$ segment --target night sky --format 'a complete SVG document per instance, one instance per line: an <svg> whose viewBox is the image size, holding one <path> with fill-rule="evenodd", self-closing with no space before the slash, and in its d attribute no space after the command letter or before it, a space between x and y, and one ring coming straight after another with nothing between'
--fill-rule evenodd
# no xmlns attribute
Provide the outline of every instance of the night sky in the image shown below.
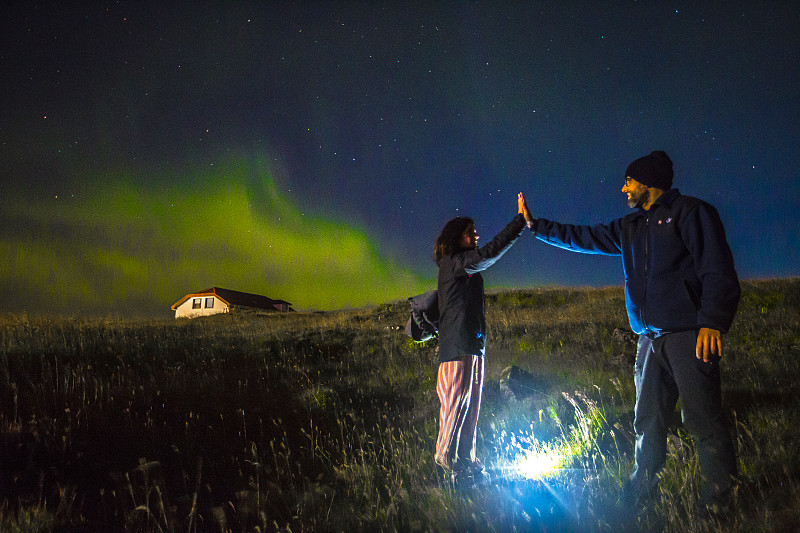
<svg viewBox="0 0 800 533"><path fill-rule="evenodd" d="M798 275L800 269L800 10L795 2L320 2L4 2L0 10L0 177L4 193L0 202L0 311L169 314L169 306L187 293L218 286L290 301L297 310L348 308L387 302L436 287L432 245L444 223L455 215L473 216L484 244L516 214L516 192L523 191L535 216L593 225L628 213L622 187L624 169L632 160L660 148L674 159L676 188L711 202L720 211L741 279ZM525 236L485 276L488 287L598 286L623 284L620 258L567 253Z"/></svg>

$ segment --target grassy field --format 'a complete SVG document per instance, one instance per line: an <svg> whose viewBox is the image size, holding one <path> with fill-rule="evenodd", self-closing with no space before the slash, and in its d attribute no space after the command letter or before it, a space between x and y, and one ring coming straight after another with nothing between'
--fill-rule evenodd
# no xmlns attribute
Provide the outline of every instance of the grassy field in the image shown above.
<svg viewBox="0 0 800 533"><path fill-rule="evenodd" d="M616 497L632 466L633 361L636 340L628 328L621 288L498 291L487 295L489 326L485 393L479 428L479 455L493 474L490 484L458 489L437 474L432 457L437 429L435 341L415 345L401 332L410 308L405 300L356 311L213 317L155 322L11 315L0 316L0 531L742 531L800 532L800 278L745 282L738 316L725 342L723 390L727 416L737 448L739 467L735 510L720 521L696 522L693 512L700 484L693 442L681 427L678 411L668 439L669 458L655 503L638 516L624 516Z"/></svg>

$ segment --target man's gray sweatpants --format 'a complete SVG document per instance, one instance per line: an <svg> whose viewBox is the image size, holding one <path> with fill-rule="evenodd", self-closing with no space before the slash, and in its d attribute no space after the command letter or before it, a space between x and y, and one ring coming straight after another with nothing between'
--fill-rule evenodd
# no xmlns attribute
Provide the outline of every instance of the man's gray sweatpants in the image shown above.
<svg viewBox="0 0 800 533"><path fill-rule="evenodd" d="M665 334L659 337L639 336L635 367L636 400L634 426L636 435L635 460L636 464L630 482L642 493L654 493L657 483L656 476L665 463L667 430L679 396L681 400L683 425L695 440L701 471L705 481L701 494L701 502L710 503L728 494L736 468L735 452L722 415L719 358L706 362L696 358L696 330Z"/></svg>

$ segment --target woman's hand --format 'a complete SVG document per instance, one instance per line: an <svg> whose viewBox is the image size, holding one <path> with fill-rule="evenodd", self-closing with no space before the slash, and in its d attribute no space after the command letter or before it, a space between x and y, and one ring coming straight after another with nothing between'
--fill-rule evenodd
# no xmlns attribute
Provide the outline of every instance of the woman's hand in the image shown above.
<svg viewBox="0 0 800 533"><path fill-rule="evenodd" d="M524 194L520 192L518 195L518 213L524 216L527 224L529 225L533 222L533 218L528 207L523 195Z"/></svg>

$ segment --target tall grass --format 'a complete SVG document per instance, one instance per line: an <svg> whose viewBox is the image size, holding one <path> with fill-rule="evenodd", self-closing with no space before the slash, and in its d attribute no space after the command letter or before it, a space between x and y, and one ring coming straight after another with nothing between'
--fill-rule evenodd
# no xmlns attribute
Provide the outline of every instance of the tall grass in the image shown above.
<svg viewBox="0 0 800 533"><path fill-rule="evenodd" d="M723 391L739 463L735 510L721 520L698 522L693 513L700 485L693 442L676 420L668 441L669 457L655 502L636 517L627 515L615 498L632 466L633 360L636 342L627 325L621 288L501 290L488 295L487 381L479 428L479 455L492 473L491 482L471 488L455 487L437 473L432 455L437 429L436 342L413 344L400 331L409 310L405 301L354 311L211 317L176 321L131 321L120 318L89 319L18 315L0 316L0 531L760 531L790 531L800 528L799 394L800 360L800 279L746 281L737 321L724 340ZM524 372L525 383L507 380L512 365ZM550 469L535 470L540 460L550 460Z"/></svg>

